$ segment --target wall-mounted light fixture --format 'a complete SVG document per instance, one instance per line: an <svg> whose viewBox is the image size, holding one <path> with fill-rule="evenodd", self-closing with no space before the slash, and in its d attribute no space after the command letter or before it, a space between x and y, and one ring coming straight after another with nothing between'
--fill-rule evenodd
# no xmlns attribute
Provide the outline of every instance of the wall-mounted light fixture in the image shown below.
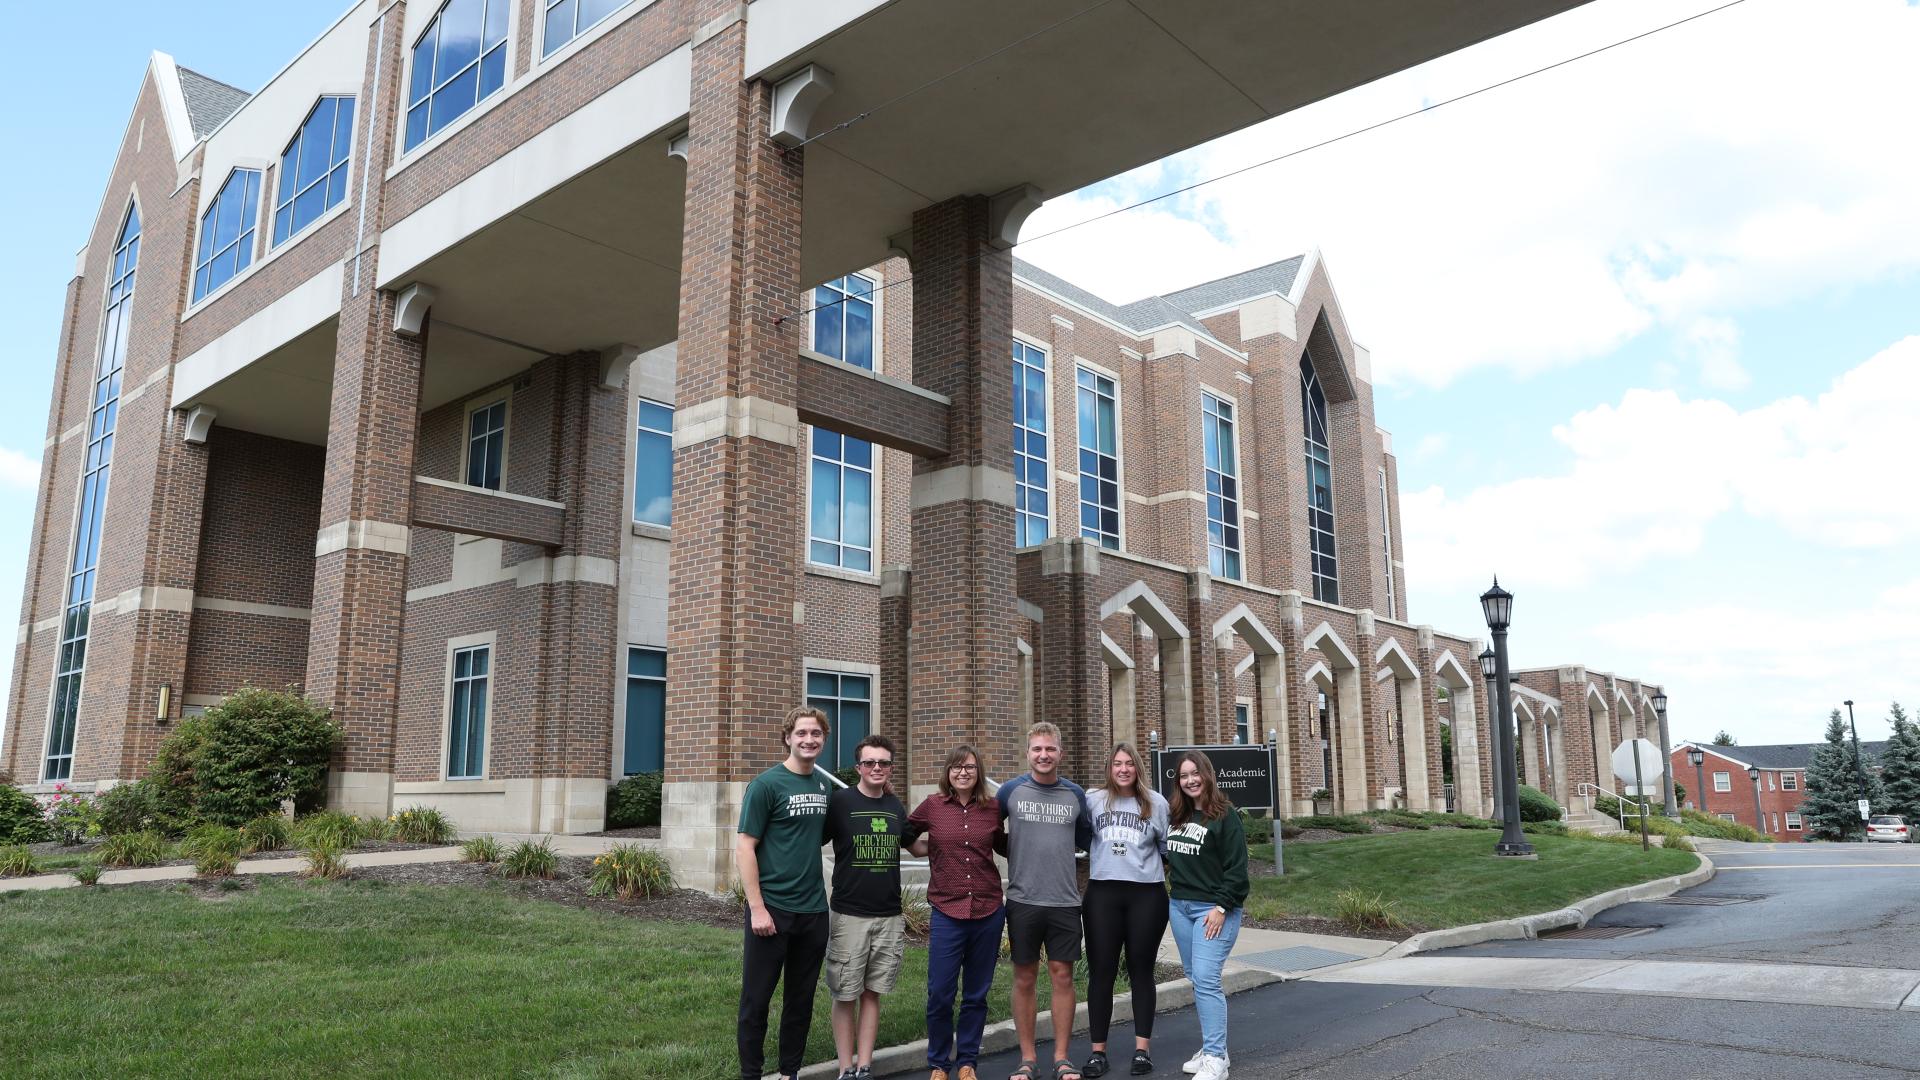
<svg viewBox="0 0 1920 1080"><path fill-rule="evenodd" d="M156 721L163 724L170 719L171 684L161 684L158 693L157 702Z"/></svg>

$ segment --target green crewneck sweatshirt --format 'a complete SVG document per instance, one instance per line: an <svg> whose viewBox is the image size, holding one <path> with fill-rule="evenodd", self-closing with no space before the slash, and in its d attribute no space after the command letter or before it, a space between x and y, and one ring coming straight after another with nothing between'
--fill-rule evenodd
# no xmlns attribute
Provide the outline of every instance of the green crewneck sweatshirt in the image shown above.
<svg viewBox="0 0 1920 1080"><path fill-rule="evenodd" d="M1166 863L1173 899L1214 903L1230 911L1243 905L1250 891L1245 836L1239 813L1230 809L1225 815L1206 823L1193 818L1185 825L1172 827L1166 843Z"/></svg>

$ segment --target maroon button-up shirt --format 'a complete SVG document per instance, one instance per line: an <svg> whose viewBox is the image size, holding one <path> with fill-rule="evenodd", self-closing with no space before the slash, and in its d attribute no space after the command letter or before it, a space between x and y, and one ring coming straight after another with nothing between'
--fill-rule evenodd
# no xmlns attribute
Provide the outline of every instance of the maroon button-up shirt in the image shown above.
<svg viewBox="0 0 1920 1080"><path fill-rule="evenodd" d="M994 857L995 851L1004 848L1004 828L998 800L985 796L966 805L938 792L926 798L909 816L904 839L907 844L923 833L929 836L930 875L926 895L931 906L952 919L976 919L990 915L1004 904L1000 876Z"/></svg>

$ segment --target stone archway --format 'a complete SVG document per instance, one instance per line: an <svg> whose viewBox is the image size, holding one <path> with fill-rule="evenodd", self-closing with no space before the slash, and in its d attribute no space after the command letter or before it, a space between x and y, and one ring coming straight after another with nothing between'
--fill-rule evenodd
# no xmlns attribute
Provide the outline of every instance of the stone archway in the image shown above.
<svg viewBox="0 0 1920 1080"><path fill-rule="evenodd" d="M1437 659L1434 675L1435 683L1447 688L1449 701L1449 724L1452 735L1457 810L1472 817L1486 814L1479 755L1480 731L1475 695L1476 681L1451 652L1442 652Z"/></svg>
<svg viewBox="0 0 1920 1080"><path fill-rule="evenodd" d="M1316 661L1304 675L1313 720L1307 731L1307 749L1312 753L1310 762L1303 762L1301 770L1302 784L1309 792L1316 787L1326 789L1337 808L1340 788L1338 770L1335 766L1335 756L1339 743L1337 727L1338 697L1339 691L1334 674L1324 661ZM1306 798L1299 813L1311 813L1311 798ZM1318 784L1309 785L1304 782L1309 775L1318 777Z"/></svg>
<svg viewBox="0 0 1920 1080"><path fill-rule="evenodd" d="M1101 654L1108 671L1108 697L1113 742L1125 742L1138 746L1135 687L1135 663L1130 654L1103 631L1100 635Z"/></svg>
<svg viewBox="0 0 1920 1080"><path fill-rule="evenodd" d="M1341 812L1354 813L1369 809L1369 788L1365 724L1360 681L1362 673L1359 659L1327 623L1323 622L1303 638L1303 650L1309 653L1318 651L1331 673L1336 692L1333 696L1338 730L1336 762L1339 778L1336 794Z"/></svg>
<svg viewBox="0 0 1920 1080"><path fill-rule="evenodd" d="M1586 698L1589 733L1593 746L1594 768L1594 783L1602 789L1611 789L1613 785L1610 760L1612 748L1610 719L1606 699L1592 683L1588 683Z"/></svg>
<svg viewBox="0 0 1920 1080"><path fill-rule="evenodd" d="M1379 677L1392 679L1396 686L1401 727L1401 781L1407 809L1414 811L1425 811L1432 808L1432 783L1429 768L1425 698L1420 669L1395 639L1389 636L1378 648L1374 663L1380 666Z"/></svg>
<svg viewBox="0 0 1920 1080"><path fill-rule="evenodd" d="M1144 581L1136 580L1103 603L1099 611L1100 622L1123 611L1129 612L1152 633L1155 638L1160 667L1165 746L1191 745L1195 730L1195 700L1191 651L1188 646L1189 632L1186 626Z"/></svg>
<svg viewBox="0 0 1920 1080"><path fill-rule="evenodd" d="M1292 737L1290 729L1284 659L1281 643L1245 604L1240 604L1218 619L1212 629L1216 638L1229 633L1238 635L1251 651L1248 661L1255 673L1258 690L1256 701L1258 721L1255 731L1262 739L1268 730L1276 732L1276 751L1277 789L1289 807L1299 799L1292 761Z"/></svg>
<svg viewBox="0 0 1920 1080"><path fill-rule="evenodd" d="M1540 722L1544 735L1544 747L1546 762L1545 774L1551 786L1549 792L1560 804L1571 804L1571 793L1567 789L1567 776L1565 750L1564 721L1561 711L1557 706L1549 705L1542 710Z"/></svg>
<svg viewBox="0 0 1920 1080"><path fill-rule="evenodd" d="M1532 709L1524 699L1515 698L1513 705L1513 723L1520 736L1521 760L1520 778L1524 784L1537 790L1541 789L1539 745L1537 729L1537 719Z"/></svg>

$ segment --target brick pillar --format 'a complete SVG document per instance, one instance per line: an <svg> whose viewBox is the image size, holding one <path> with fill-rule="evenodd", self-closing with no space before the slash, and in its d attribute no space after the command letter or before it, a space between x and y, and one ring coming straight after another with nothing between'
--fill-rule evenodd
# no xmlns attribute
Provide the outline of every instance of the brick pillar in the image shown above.
<svg viewBox="0 0 1920 1080"><path fill-rule="evenodd" d="M1193 738L1196 744L1215 744L1227 742L1232 729L1233 684L1230 670L1223 676L1220 669L1220 651L1211 632L1213 620L1210 614L1212 604L1211 575L1196 569L1185 574L1185 607L1178 613L1190 632L1187 641L1192 700Z"/></svg>
<svg viewBox="0 0 1920 1080"><path fill-rule="evenodd" d="M1050 537L1041 547L1041 606L1045 616L1039 625L1041 666L1036 674L1036 719L1051 721L1061 728L1064 754L1063 774L1087 786L1101 778L1114 738L1107 706L1109 672L1100 646L1099 596L1100 553L1096 542L1077 537Z"/></svg>
<svg viewBox="0 0 1920 1080"><path fill-rule="evenodd" d="M792 316L800 307L799 249L804 150L783 150L769 140L772 86L743 80L746 22L715 26L744 7L703 0L692 22L712 34L693 48L677 372L674 527L670 554L666 774L663 840L684 885L724 890L731 876L731 852L740 796L747 781L784 756L777 729L785 713L802 700L795 620L803 512L793 480L800 466L795 392L797 353L806 318Z"/></svg>
<svg viewBox="0 0 1920 1080"><path fill-rule="evenodd" d="M1375 677L1378 667L1373 658L1377 647L1376 626L1373 611L1363 609L1357 613L1354 649L1359 662L1357 675L1363 745L1363 758L1366 764L1365 808L1378 809L1388 806L1386 791L1386 770L1388 763L1397 757L1397 745L1389 743L1384 736L1384 720L1392 699L1391 687L1384 687ZM1349 797L1357 796L1357 788Z"/></svg>
<svg viewBox="0 0 1920 1080"><path fill-rule="evenodd" d="M882 568L879 619L880 696L878 721L874 730L893 739L897 745L896 784L910 785L914 759L921 757L933 759L932 769L937 770L945 760L946 748L933 745L913 745L910 722L911 590L912 571L906 566L888 566Z"/></svg>
<svg viewBox="0 0 1920 1080"><path fill-rule="evenodd" d="M916 460L913 487L912 549L914 558L913 728L916 738L939 745L965 741L979 748L991 775L1001 780L1020 771L1021 735L1018 729L1013 526L1011 355L1012 288L1010 255L990 245L988 199L963 195L916 212L912 221L914 381L950 399L948 455ZM915 782L939 762L917 762Z"/></svg>
<svg viewBox="0 0 1920 1080"><path fill-rule="evenodd" d="M1290 742L1291 787L1281 793L1286 806L1279 812L1285 815L1311 813L1310 792L1320 785L1317 780L1322 760L1317 731L1317 688L1305 676L1313 661L1301 648L1304 635L1302 596L1297 590L1280 592L1278 624L1275 629L1282 646L1282 676L1286 681L1284 701L1288 714L1286 737Z"/></svg>
<svg viewBox="0 0 1920 1080"><path fill-rule="evenodd" d="M554 550L549 581L540 587L542 635L547 651L535 721L533 830L544 832L589 832L603 827L612 745L615 683L608 674L620 670L618 572L622 550L627 406L624 384L607 386L596 354L560 357L553 421L556 434L548 484L550 497L566 505L561 544Z"/></svg>
<svg viewBox="0 0 1920 1080"><path fill-rule="evenodd" d="M170 410L161 424L147 541L149 553L143 587L152 589L153 605L143 605L136 617L127 714L116 777L129 780L144 774L173 720L179 716L184 689L193 591L196 582L210 447L204 443L188 444L181 437L187 416ZM161 686L171 687L166 720L156 719Z"/></svg>

